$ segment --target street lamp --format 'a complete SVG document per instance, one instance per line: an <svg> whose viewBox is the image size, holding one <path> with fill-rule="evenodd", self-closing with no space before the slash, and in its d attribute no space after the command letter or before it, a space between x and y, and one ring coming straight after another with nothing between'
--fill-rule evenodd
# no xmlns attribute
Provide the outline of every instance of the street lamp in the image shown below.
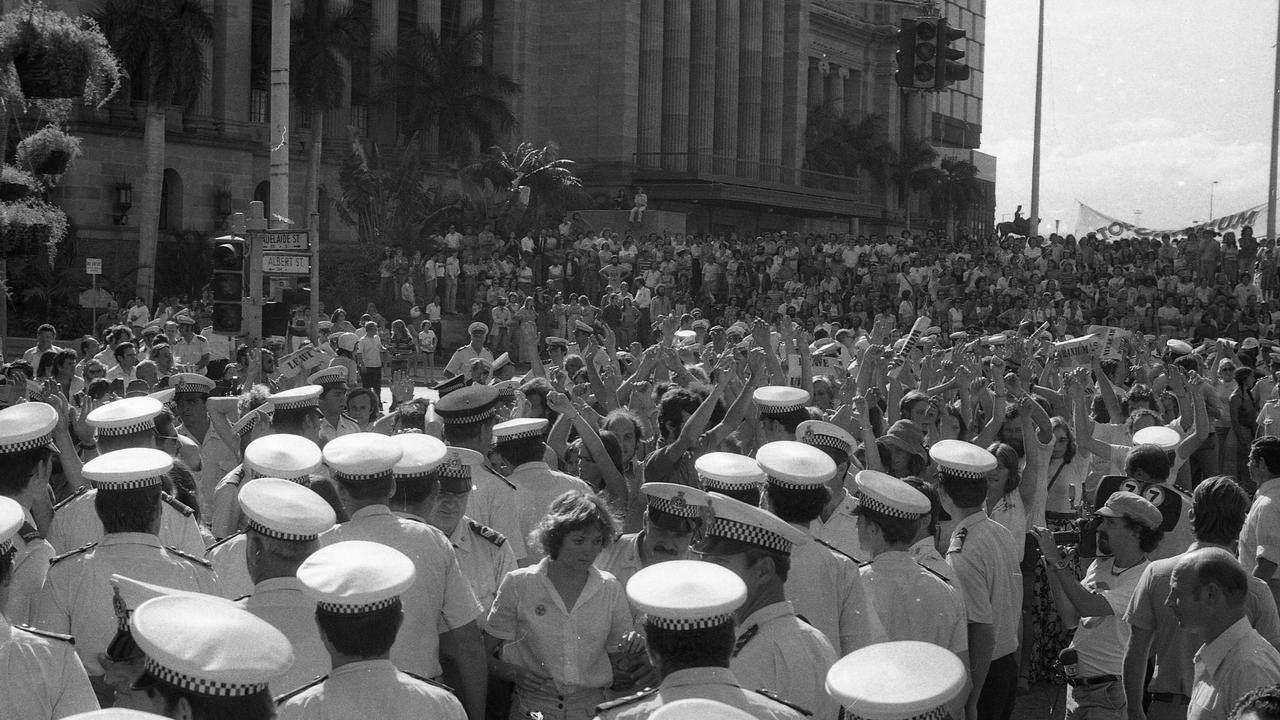
<svg viewBox="0 0 1280 720"><path fill-rule="evenodd" d="M1216 185L1220 182L1215 180L1211 182L1209 206L1209 222L1211 223L1214 218L1214 192Z"/></svg>

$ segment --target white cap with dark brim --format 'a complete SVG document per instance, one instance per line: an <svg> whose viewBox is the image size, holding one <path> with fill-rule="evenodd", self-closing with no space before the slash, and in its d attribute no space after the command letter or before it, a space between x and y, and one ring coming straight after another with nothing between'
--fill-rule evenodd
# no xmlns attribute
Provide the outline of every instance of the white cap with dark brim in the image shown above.
<svg viewBox="0 0 1280 720"><path fill-rule="evenodd" d="M160 402L150 397L134 397L114 401L90 411L85 420L101 436L121 436L155 429L155 419L164 409Z"/></svg>
<svg viewBox="0 0 1280 720"><path fill-rule="evenodd" d="M412 560L403 553L385 544L366 541L342 541L320 549L305 560L296 573L308 596L316 601L319 610L340 615L354 615L376 611L393 605L405 591L413 585L416 571Z"/></svg>
<svg viewBox="0 0 1280 720"><path fill-rule="evenodd" d="M315 443L306 437L290 434L277 433L254 439L244 450L244 467L254 473L256 477L270 477L296 481L307 479L313 473L320 469L323 461L322 451Z"/></svg>
<svg viewBox="0 0 1280 720"><path fill-rule="evenodd" d="M128 448L107 453L94 458L85 463L82 469L82 475L101 491L120 491L162 486L167 475L174 463L172 456L163 451L147 448Z"/></svg>
<svg viewBox="0 0 1280 720"><path fill-rule="evenodd" d="M57 410L50 405L42 402L28 402L11 406L0 410L0 454L15 453L53 446L53 433L57 426L59 416Z"/></svg>
<svg viewBox="0 0 1280 720"><path fill-rule="evenodd" d="M237 498L247 520L248 529L272 539L295 542L315 541L320 534L333 527L336 521L336 514L328 502L313 490L285 479L265 477L250 481L240 489Z"/></svg>
<svg viewBox="0 0 1280 720"><path fill-rule="evenodd" d="M718 490L736 491L751 488L760 488L765 481L766 475L757 462L751 458L740 454L716 451L701 455L694 462L695 470L701 481L704 489L709 491Z"/></svg>
<svg viewBox="0 0 1280 720"><path fill-rule="evenodd" d="M705 629L731 622L735 612L746 600L747 590L744 582L732 571L717 565L694 560L675 560L647 566L634 574L626 585L626 592L633 608L644 614L645 623L667 630L684 631Z"/></svg>
<svg viewBox="0 0 1280 720"><path fill-rule="evenodd" d="M957 697L967 682L967 671L961 659L948 649L930 643L917 641L894 641L875 644L856 650L835 663L826 673L826 688L829 695L841 703L845 717L851 720L906 720L918 718L928 719L949 717L942 708Z"/></svg>
<svg viewBox="0 0 1280 720"><path fill-rule="evenodd" d="M771 442L760 447L756 453L756 460L766 475L766 483L785 490L809 490L824 486L835 474L837 469L835 462L828 454L813 446L800 442L786 440Z"/></svg>
<svg viewBox="0 0 1280 720"><path fill-rule="evenodd" d="M375 480L391 476L394 467L400 460L403 454L401 448L392 437L376 433L363 432L344 435L330 440L323 449L324 462L331 468L334 479L342 482L357 483Z"/></svg>

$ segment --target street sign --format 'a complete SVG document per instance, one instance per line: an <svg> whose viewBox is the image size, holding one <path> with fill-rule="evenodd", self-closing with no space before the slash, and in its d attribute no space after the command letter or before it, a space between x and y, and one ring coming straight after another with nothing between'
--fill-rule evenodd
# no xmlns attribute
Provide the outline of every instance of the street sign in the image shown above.
<svg viewBox="0 0 1280 720"><path fill-rule="evenodd" d="M91 275L102 275L102 258L86 258L86 274Z"/></svg>
<svg viewBox="0 0 1280 720"><path fill-rule="evenodd" d="M268 230L264 231L252 231L248 233L253 240L257 240L259 249L266 252L287 251L309 251L310 247L308 232L304 230Z"/></svg>
<svg viewBox="0 0 1280 720"><path fill-rule="evenodd" d="M262 270L264 275L310 275L310 257L305 255L295 255L263 254Z"/></svg>

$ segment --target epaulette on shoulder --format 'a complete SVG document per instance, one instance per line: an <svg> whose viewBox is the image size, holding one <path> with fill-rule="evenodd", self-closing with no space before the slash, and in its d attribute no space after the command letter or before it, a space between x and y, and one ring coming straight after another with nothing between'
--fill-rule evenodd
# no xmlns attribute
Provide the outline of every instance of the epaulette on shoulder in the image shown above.
<svg viewBox="0 0 1280 720"><path fill-rule="evenodd" d="M401 670L402 673L412 678L447 691L453 694L456 694L455 690L449 686L438 681L406 671Z"/></svg>
<svg viewBox="0 0 1280 720"><path fill-rule="evenodd" d="M212 551L216 548L239 536L244 534L243 531L239 531L216 541L207 548L206 549L206 554Z"/></svg>
<svg viewBox="0 0 1280 720"><path fill-rule="evenodd" d="M961 528L952 538L947 551L947 554L961 552L967 537L967 528Z"/></svg>
<svg viewBox="0 0 1280 720"><path fill-rule="evenodd" d="M798 712L807 717L812 717L812 712L800 706L786 700L774 692L766 689L757 689L756 693Z"/></svg>
<svg viewBox="0 0 1280 720"><path fill-rule="evenodd" d="M213 565L211 561L197 557L182 550L174 546L166 546L166 550L172 554L203 566L213 570Z"/></svg>
<svg viewBox="0 0 1280 720"><path fill-rule="evenodd" d="M483 469L507 485L510 489L515 490L518 488L508 479L499 473L491 466L487 463L482 463L482 469Z"/></svg>
<svg viewBox="0 0 1280 720"><path fill-rule="evenodd" d="M951 581L943 574L931 568L927 565L917 560L917 564L923 569L929 573L937 577L950 586Z"/></svg>
<svg viewBox="0 0 1280 720"><path fill-rule="evenodd" d="M64 642L75 645L75 638L71 635L52 632L40 629L23 624L15 626L22 631L42 637Z"/></svg>
<svg viewBox="0 0 1280 720"><path fill-rule="evenodd" d="M654 694L659 690L656 688L650 688L645 690L607 702L599 704L595 707L595 714L598 715L605 711L633 703Z"/></svg>
<svg viewBox="0 0 1280 720"><path fill-rule="evenodd" d="M324 682L328 678L327 674L318 677L289 692L274 698L274 704L280 705L303 692Z"/></svg>
<svg viewBox="0 0 1280 720"><path fill-rule="evenodd" d="M252 593L248 593L250 594L245 594L233 599L233 602L238 602L246 600L251 597L252 597Z"/></svg>
<svg viewBox="0 0 1280 720"><path fill-rule="evenodd" d="M467 521L472 531L496 547L501 547L506 541L506 537L502 534L495 530L473 520L467 517Z"/></svg>
<svg viewBox="0 0 1280 720"><path fill-rule="evenodd" d="M22 540L27 543L35 542L44 538L40 531L29 523L24 522L20 528L18 533Z"/></svg>
<svg viewBox="0 0 1280 720"><path fill-rule="evenodd" d="M162 492L162 498L163 502L181 514L186 517L190 517L194 515L194 510L181 502L166 492Z"/></svg>
<svg viewBox="0 0 1280 720"><path fill-rule="evenodd" d="M207 342L207 338L201 334L195 334L193 338L194 339L199 339Z"/></svg>
<svg viewBox="0 0 1280 720"><path fill-rule="evenodd" d="M831 544L821 539L815 537L814 540L819 544L825 547L829 550L838 555L848 559L857 565L862 565L861 561L860 561Z"/></svg>
<svg viewBox="0 0 1280 720"><path fill-rule="evenodd" d="M90 542L76 549L54 557L50 561L50 567L70 557L84 553L93 548L99 543L96 542Z"/></svg>
<svg viewBox="0 0 1280 720"><path fill-rule="evenodd" d="M55 512L66 506L77 498L88 492L90 488L87 486L81 486L69 496L53 506L53 511Z"/></svg>

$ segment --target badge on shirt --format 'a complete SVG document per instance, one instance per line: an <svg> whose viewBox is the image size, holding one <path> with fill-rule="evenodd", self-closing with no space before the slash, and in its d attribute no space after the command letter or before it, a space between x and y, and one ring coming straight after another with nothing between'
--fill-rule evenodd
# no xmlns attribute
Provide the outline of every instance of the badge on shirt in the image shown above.
<svg viewBox="0 0 1280 720"><path fill-rule="evenodd" d="M535 611L535 616L544 616L546 613L546 606L539 604L541 605L536 606Z"/></svg>

